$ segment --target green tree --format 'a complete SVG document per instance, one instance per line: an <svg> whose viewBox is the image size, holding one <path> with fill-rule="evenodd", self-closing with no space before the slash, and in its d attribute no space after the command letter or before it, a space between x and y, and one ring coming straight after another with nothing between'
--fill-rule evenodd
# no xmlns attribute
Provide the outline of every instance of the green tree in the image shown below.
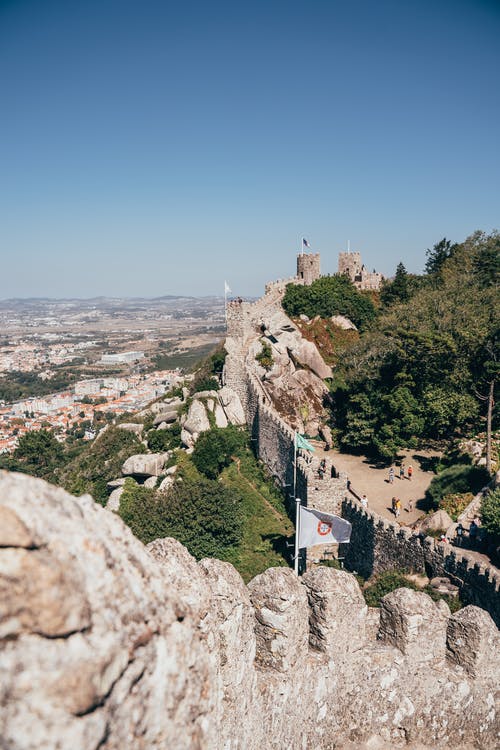
<svg viewBox="0 0 500 750"><path fill-rule="evenodd" d="M500 280L500 233L494 232L488 237L482 235L483 242L473 260L473 269L478 285L482 288L487 288L492 287L497 288Z"/></svg>
<svg viewBox="0 0 500 750"><path fill-rule="evenodd" d="M432 249L427 249L426 253L427 259L425 267L425 272L430 275L434 275L439 274L444 264L449 258L453 256L459 246L452 243L444 237L442 240L434 245Z"/></svg>
<svg viewBox="0 0 500 750"><path fill-rule="evenodd" d="M404 265L401 261L397 267L395 276L392 281L386 281L383 286L380 295L382 304L388 306L400 302L407 302L410 296L410 284L408 275Z"/></svg>
<svg viewBox="0 0 500 750"><path fill-rule="evenodd" d="M440 501L444 496L452 494L463 494L469 492L476 493L486 485L490 478L487 471L483 467L473 466L465 464L456 464L444 470L433 479L426 493L427 498L437 507Z"/></svg>
<svg viewBox="0 0 500 750"><path fill-rule="evenodd" d="M375 308L369 293L360 291L355 287L347 276L338 274L333 276L324 276L318 279L308 286L303 286L292 284L287 285L286 291L282 302L283 308L288 315L293 316L304 314L311 318L318 315L324 319L336 315L344 315L361 328L366 327L376 316Z"/></svg>
<svg viewBox="0 0 500 750"><path fill-rule="evenodd" d="M52 431L44 429L27 432L19 438L18 445L11 458L9 456L2 466L11 470L19 471L54 481L55 471L64 464L64 452L63 447L57 440Z"/></svg>
<svg viewBox="0 0 500 750"><path fill-rule="evenodd" d="M201 434L197 441L191 458L198 471L211 479L217 478L223 468L229 464L233 455L238 455L248 444L248 433L232 425L226 428L214 428Z"/></svg>
<svg viewBox="0 0 500 750"><path fill-rule="evenodd" d="M121 475L121 466L129 456L145 452L145 447L135 434L116 427L110 426L93 441L87 445L86 449L78 455L61 470L58 482L73 494L79 495L87 492L91 494L96 501L104 505L108 499L107 482Z"/></svg>
<svg viewBox="0 0 500 750"><path fill-rule="evenodd" d="M179 540L198 559L209 556L223 558L227 551L239 542L242 536L243 520L240 497L237 492L228 489L218 482L202 478L193 480L183 476L183 483L176 483L168 493L160 493L127 481L120 499L120 516L138 538L145 543L171 536Z"/></svg>

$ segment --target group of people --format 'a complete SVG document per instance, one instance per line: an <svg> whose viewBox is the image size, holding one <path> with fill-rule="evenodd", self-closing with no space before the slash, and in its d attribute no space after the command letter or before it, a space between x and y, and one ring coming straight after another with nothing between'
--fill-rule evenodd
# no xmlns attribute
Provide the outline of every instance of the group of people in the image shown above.
<svg viewBox="0 0 500 750"><path fill-rule="evenodd" d="M399 479L402 480L406 478L411 481L413 473L413 468L410 464L406 470L404 463L401 463L399 470ZM389 471L389 483L392 484L394 483L395 473L395 469L392 465Z"/></svg>
<svg viewBox="0 0 500 750"><path fill-rule="evenodd" d="M484 531L481 527L481 521L479 517L475 516L470 524L468 532L468 543L471 548L477 547L481 547L484 541L485 536ZM454 543L458 546L466 546L466 540L465 538L466 530L462 524L459 522L455 530L455 536Z"/></svg>

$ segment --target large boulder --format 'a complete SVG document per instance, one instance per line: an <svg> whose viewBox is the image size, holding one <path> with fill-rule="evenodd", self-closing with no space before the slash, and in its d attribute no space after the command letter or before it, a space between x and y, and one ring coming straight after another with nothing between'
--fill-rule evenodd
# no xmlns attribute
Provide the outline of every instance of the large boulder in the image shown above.
<svg viewBox="0 0 500 750"><path fill-rule="evenodd" d="M123 463L121 471L124 476L130 476L140 478L145 478L153 476L159 476L162 472L165 463L169 454L162 453L160 454L137 454L130 457Z"/></svg>
<svg viewBox="0 0 500 750"><path fill-rule="evenodd" d="M310 370L297 370L290 375L270 381L266 381L266 388L278 413L284 417L293 428L311 435L316 435L323 420L325 411L324 406L324 399L329 390L323 381Z"/></svg>
<svg viewBox="0 0 500 750"><path fill-rule="evenodd" d="M181 439L187 447L192 447L196 441L200 433L210 429L210 422L208 417L206 408L202 400L196 399L191 403L187 417L182 427Z"/></svg>
<svg viewBox="0 0 500 750"><path fill-rule="evenodd" d="M425 534L431 531L438 531L442 530L446 532L454 522L445 510L439 510L434 513L427 516L421 521L414 525L420 533Z"/></svg>
<svg viewBox="0 0 500 750"><path fill-rule="evenodd" d="M106 504L106 509L114 512L118 512L120 507L120 498L124 491L124 486L119 486L112 491L110 495Z"/></svg>
<svg viewBox="0 0 500 750"><path fill-rule="evenodd" d="M353 322L347 317L340 315L330 317L331 322L336 326L344 330L357 330L357 328Z"/></svg>
<svg viewBox="0 0 500 750"><path fill-rule="evenodd" d="M153 425L157 426L163 423L171 424L177 420L178 414L176 410L164 410L166 411L159 412L153 421Z"/></svg>
<svg viewBox="0 0 500 750"><path fill-rule="evenodd" d="M239 397L234 390L227 386L223 386L218 393L220 403L223 408L229 423L235 425L242 425L246 424L246 420L244 411Z"/></svg>
<svg viewBox="0 0 500 750"><path fill-rule="evenodd" d="M332 369L324 361L316 346L313 342L301 338L294 348L290 349L290 355L295 363L300 363L301 366L307 368L320 378L323 379L332 377Z"/></svg>

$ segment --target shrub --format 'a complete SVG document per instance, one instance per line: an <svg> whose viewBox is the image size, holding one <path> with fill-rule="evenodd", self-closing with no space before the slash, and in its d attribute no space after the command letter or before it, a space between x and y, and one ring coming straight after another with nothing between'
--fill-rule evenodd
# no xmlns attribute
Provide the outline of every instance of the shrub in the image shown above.
<svg viewBox="0 0 500 750"><path fill-rule="evenodd" d="M190 390L192 395L197 392L208 391L217 391L220 387L218 379L214 377L204 376L195 380L191 389Z"/></svg>
<svg viewBox="0 0 500 750"><path fill-rule="evenodd" d="M439 503L439 508L447 512L453 521L457 521L458 516L461 514L473 499L474 495L471 493L449 493L443 497Z"/></svg>
<svg viewBox="0 0 500 750"><path fill-rule="evenodd" d="M147 438L148 448L153 452L160 452L174 449L180 447L181 443L180 435L181 433L181 427L179 423L175 421L170 428L159 430L154 429L147 433Z"/></svg>
<svg viewBox="0 0 500 750"><path fill-rule="evenodd" d="M417 586L406 578L403 572L394 570L384 572L378 575L373 582L369 582L363 589L363 595L368 606L373 607L380 607L380 600L387 594L399 588L408 588L414 590L418 590Z"/></svg>
<svg viewBox="0 0 500 750"><path fill-rule="evenodd" d="M273 361L272 352L271 348L267 342L261 341L262 346L262 350L255 356L256 361L263 367L267 370L271 369L273 365Z"/></svg>
<svg viewBox="0 0 500 750"><path fill-rule="evenodd" d="M236 455L248 445L248 433L232 425L226 428L214 428L201 434L196 443L192 456L192 460L197 469L208 478L216 479L224 467L229 465L232 455Z"/></svg>
<svg viewBox="0 0 500 750"><path fill-rule="evenodd" d="M473 466L461 464L458 464L442 471L438 476L433 479L426 493L426 497L437 507L443 497L450 494L459 494L471 492L475 494L484 486L488 483L490 478L488 473L484 467Z"/></svg>
<svg viewBox="0 0 500 750"><path fill-rule="evenodd" d="M498 486L495 490L490 492L483 497L481 504L481 512L482 524L486 531L494 537L494 539L500 541L500 489Z"/></svg>
<svg viewBox="0 0 500 750"><path fill-rule="evenodd" d="M226 488L218 482L200 478L193 481L184 478L183 482L175 484L168 493L160 493L136 484L130 480L126 480L121 498L119 515L141 541L146 544L158 538L173 537L177 539L198 559L205 557L222 557L226 550L239 542L242 536L243 517L241 507L241 499L237 493Z"/></svg>
<svg viewBox="0 0 500 750"><path fill-rule="evenodd" d="M455 612L463 606L462 602L456 597L451 597L440 593L428 585L421 589L412 581L408 579L403 571L394 570L390 571L386 571L378 575L364 586L363 593L367 605L371 607L380 607L381 599L386 595L399 588L407 588L416 591L420 591L429 595L434 601L443 600L447 603L451 611Z"/></svg>

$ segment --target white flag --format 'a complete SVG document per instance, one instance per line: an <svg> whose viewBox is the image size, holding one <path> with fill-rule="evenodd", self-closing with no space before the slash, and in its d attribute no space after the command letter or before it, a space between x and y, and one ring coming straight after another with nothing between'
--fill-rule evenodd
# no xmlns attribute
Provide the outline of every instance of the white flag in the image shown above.
<svg viewBox="0 0 500 750"><path fill-rule="evenodd" d="M224 283L224 288L225 294L226 294L232 291L228 284L226 280Z"/></svg>
<svg viewBox="0 0 500 750"><path fill-rule="evenodd" d="M347 521L337 516L321 512L321 511L300 506L299 513L299 537L298 548L305 548L318 544L335 543L345 543L350 541L352 524Z"/></svg>

